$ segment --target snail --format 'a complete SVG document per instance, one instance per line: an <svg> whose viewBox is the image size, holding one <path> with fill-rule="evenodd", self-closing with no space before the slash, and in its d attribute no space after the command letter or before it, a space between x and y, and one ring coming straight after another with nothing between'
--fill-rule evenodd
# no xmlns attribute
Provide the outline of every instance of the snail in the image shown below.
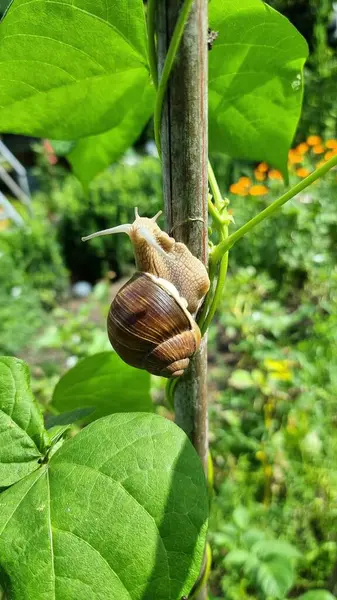
<svg viewBox="0 0 337 600"><path fill-rule="evenodd" d="M194 317L210 285L206 268L199 259L193 256L185 244L177 242L171 237L160 229L156 222L161 213L157 213L153 218L140 217L136 208L134 223L122 225L86 236L83 241L99 236L123 232L128 234L133 245L137 271L119 291L113 300L108 315L107 325L110 342L117 353L129 365L146 370L153 374L165 377L180 377L188 366L190 357L199 349L201 337L200 331Z"/></svg>

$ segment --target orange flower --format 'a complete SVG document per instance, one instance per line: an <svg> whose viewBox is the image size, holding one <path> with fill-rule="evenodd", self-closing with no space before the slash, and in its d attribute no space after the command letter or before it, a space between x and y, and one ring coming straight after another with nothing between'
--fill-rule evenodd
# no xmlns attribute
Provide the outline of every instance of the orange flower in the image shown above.
<svg viewBox="0 0 337 600"><path fill-rule="evenodd" d="M254 171L254 175L257 181L264 181L265 179L265 173L259 171L257 167Z"/></svg>
<svg viewBox="0 0 337 600"><path fill-rule="evenodd" d="M269 190L268 189L266 186L262 185L253 185L249 190L249 194L253 196L259 196L267 194Z"/></svg>
<svg viewBox="0 0 337 600"><path fill-rule="evenodd" d="M328 160L337 154L337 147L336 149L328 151L324 156L324 159L327 161Z"/></svg>
<svg viewBox="0 0 337 600"><path fill-rule="evenodd" d="M235 183L230 186L230 192L237 195L244 196L248 195L248 190L245 186L244 188L240 183Z"/></svg>
<svg viewBox="0 0 337 600"><path fill-rule="evenodd" d="M266 170L267 172L269 167L268 167L267 163L263 162L262 162L257 166L257 170L262 173L266 172Z"/></svg>
<svg viewBox="0 0 337 600"><path fill-rule="evenodd" d="M292 149L291 149L288 154L288 156L290 164L297 164L302 162L302 156L296 150Z"/></svg>
<svg viewBox="0 0 337 600"><path fill-rule="evenodd" d="M307 143L303 142L304 143L300 143L295 149L296 152L302 155L304 154L308 151L309 147Z"/></svg>
<svg viewBox="0 0 337 600"><path fill-rule="evenodd" d="M243 176L239 178L238 183L243 186L250 186L251 184L252 183L250 178L245 176Z"/></svg>
<svg viewBox="0 0 337 600"><path fill-rule="evenodd" d="M310 171L306 168L303 167L296 170L296 174L300 177L303 178L307 177L310 173Z"/></svg>
<svg viewBox="0 0 337 600"><path fill-rule="evenodd" d="M335 139L330 139L326 141L326 147L330 149L337 149L337 140Z"/></svg>
<svg viewBox="0 0 337 600"><path fill-rule="evenodd" d="M324 153L325 150L323 145L322 144L318 144L314 146L313 146L312 150L314 154L320 154Z"/></svg>
<svg viewBox="0 0 337 600"><path fill-rule="evenodd" d="M273 169L271 170L270 170L268 175L270 179L275 180L280 180L282 179L282 175L279 170Z"/></svg>
<svg viewBox="0 0 337 600"><path fill-rule="evenodd" d="M311 135L307 137L306 143L310 146L314 146L318 145L322 143L322 140L320 136L315 135Z"/></svg>

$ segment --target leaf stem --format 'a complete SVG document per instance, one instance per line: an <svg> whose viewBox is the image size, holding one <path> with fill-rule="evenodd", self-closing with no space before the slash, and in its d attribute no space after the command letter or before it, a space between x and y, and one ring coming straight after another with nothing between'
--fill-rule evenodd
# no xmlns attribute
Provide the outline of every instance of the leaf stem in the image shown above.
<svg viewBox="0 0 337 600"><path fill-rule="evenodd" d="M163 70L161 75L157 92L154 113L154 132L156 145L159 155L161 155L161 134L160 130L163 105L164 98L168 82L175 59L188 17L193 4L194 0L184 0L170 43L164 64Z"/></svg>
<svg viewBox="0 0 337 600"><path fill-rule="evenodd" d="M215 291L211 301L209 309L206 317L204 321L200 326L202 336L205 334L214 316L222 297L223 290L227 274L228 266L228 252L226 252L221 259L217 281Z"/></svg>
<svg viewBox="0 0 337 600"><path fill-rule="evenodd" d="M196 600L199 593L206 584L209 578L211 570L212 558L212 553L211 548L209 543L206 544L205 561L204 568L199 580L198 580L193 588L189 597L190 600Z"/></svg>
<svg viewBox="0 0 337 600"><path fill-rule="evenodd" d="M156 0L148 0L147 13L147 22L148 44L148 53L150 70L153 81L156 89L158 86L158 76L157 59L157 55L155 39L155 22L156 4Z"/></svg>
<svg viewBox="0 0 337 600"><path fill-rule="evenodd" d="M221 299L224 286L227 274L228 264L228 251L221 258L215 290L213 292L213 286L216 274L217 263L210 261L209 273L211 284L210 289L204 303L198 322L202 336L205 334L213 318ZM226 242L228 235L228 215L223 217L220 213L225 207L224 201L221 194L215 175L210 162L208 162L208 177L214 201L214 205L210 196L208 200L208 208L216 228L219 232L220 239L220 243Z"/></svg>
<svg viewBox="0 0 337 600"><path fill-rule="evenodd" d="M240 239L257 225L272 215L289 200L305 189L335 166L337 165L337 155L328 160L326 164L321 166L308 176L289 190L279 198L240 228L226 239L220 242L214 249L211 254L210 259L211 262L218 263L226 252Z"/></svg>
<svg viewBox="0 0 337 600"><path fill-rule="evenodd" d="M210 161L208 161L208 178L212 193L213 196L216 209L219 211L221 210L222 200L222 198L220 190Z"/></svg>

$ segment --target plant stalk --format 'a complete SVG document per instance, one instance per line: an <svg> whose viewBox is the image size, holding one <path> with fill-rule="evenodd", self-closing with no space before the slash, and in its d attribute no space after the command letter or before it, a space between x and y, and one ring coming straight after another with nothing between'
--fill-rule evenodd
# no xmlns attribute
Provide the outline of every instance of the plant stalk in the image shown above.
<svg viewBox="0 0 337 600"><path fill-rule="evenodd" d="M194 255L207 264L208 254L208 237L207 208L208 196L207 173L207 22L207 0L196 0L192 7L190 1L172 0L158 0L157 9L157 26L159 89L166 90L163 107L161 109L159 97L155 128L160 126L160 144L162 155L165 212L169 233L177 240L185 243ZM173 390L176 422L190 438L196 449L207 474L208 454L207 386L206 378L207 370L207 343L204 337L200 350L191 362L191 366L183 377L178 381ZM178 30L180 44L172 54L175 62L166 59L167 54L176 24L186 17L185 10L191 10L185 28ZM206 586L197 595L198 600L203 600L207 598ZM167 77L168 67L172 67L171 76Z"/></svg>

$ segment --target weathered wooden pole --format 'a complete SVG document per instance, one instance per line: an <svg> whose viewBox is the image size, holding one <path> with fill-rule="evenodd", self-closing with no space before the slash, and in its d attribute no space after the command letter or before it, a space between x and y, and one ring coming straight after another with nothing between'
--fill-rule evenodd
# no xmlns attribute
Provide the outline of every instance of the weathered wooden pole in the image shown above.
<svg viewBox="0 0 337 600"><path fill-rule="evenodd" d="M163 109L161 136L165 212L169 233L178 241L184 242L195 256L207 264L208 252L208 237L207 206L208 185L207 174L208 144L207 110L208 102L207 86L208 64L208 48L207 44L208 26L208 0L195 0L188 19L169 81ZM199 455L207 474L208 446L207 394L207 343L204 337L201 349L187 373L179 382L175 389L174 399L176 422L190 437ZM182 0L158 0L157 15L158 70L160 77L169 44L182 4ZM197 597L201 600L207 597L205 590Z"/></svg>

